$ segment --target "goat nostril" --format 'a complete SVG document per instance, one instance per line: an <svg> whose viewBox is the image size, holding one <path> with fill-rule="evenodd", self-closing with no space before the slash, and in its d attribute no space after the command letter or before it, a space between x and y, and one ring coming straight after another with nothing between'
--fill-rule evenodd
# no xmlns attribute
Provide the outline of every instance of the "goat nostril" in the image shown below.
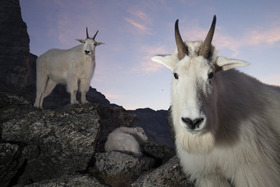
<svg viewBox="0 0 280 187"><path fill-rule="evenodd" d="M202 121L203 123L204 118L198 118L193 121L194 125L199 125Z"/></svg>
<svg viewBox="0 0 280 187"><path fill-rule="evenodd" d="M191 118L186 118L182 117L182 119L181 117L182 121L188 125L191 130L192 128L192 130L199 127L199 126L204 120L204 118L197 118L194 120L189 119Z"/></svg>
<svg viewBox="0 0 280 187"><path fill-rule="evenodd" d="M90 52L91 51L85 50L85 54L89 54Z"/></svg>
<svg viewBox="0 0 280 187"><path fill-rule="evenodd" d="M192 125L193 123L193 122L190 118L186 118L182 117L182 119L181 117L182 121L188 125Z"/></svg>

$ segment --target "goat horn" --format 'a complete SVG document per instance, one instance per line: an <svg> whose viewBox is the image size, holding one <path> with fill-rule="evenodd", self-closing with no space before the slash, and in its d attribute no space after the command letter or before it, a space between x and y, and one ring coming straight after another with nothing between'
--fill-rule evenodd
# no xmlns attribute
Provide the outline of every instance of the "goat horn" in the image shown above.
<svg viewBox="0 0 280 187"><path fill-rule="evenodd" d="M86 26L86 38L89 38L88 32L88 28Z"/></svg>
<svg viewBox="0 0 280 187"><path fill-rule="evenodd" d="M205 58L209 58L209 54L211 47L211 43L214 35L216 22L216 15L214 15L212 23L207 35L203 43L199 52L199 55L203 56Z"/></svg>
<svg viewBox="0 0 280 187"><path fill-rule="evenodd" d="M185 55L188 55L188 49L184 43L182 39L179 31L178 24L179 20L177 19L175 23L175 36L176 44L178 52L178 57L181 61L182 57L183 59Z"/></svg>
<svg viewBox="0 0 280 187"><path fill-rule="evenodd" d="M97 34L99 31L97 29L97 31L93 37L93 39L94 41Z"/></svg>

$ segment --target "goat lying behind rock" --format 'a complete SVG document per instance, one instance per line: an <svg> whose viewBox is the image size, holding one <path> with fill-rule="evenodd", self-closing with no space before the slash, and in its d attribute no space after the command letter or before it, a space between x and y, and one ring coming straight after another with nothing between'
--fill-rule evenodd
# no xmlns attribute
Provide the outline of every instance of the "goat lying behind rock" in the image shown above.
<svg viewBox="0 0 280 187"><path fill-rule="evenodd" d="M132 128L124 127L119 127L109 134L109 135L105 144L105 151L118 151L130 153L134 156L136 157L140 157L144 154L142 154L140 144L144 144L148 141L148 137L146 135L144 131L141 127Z"/></svg>

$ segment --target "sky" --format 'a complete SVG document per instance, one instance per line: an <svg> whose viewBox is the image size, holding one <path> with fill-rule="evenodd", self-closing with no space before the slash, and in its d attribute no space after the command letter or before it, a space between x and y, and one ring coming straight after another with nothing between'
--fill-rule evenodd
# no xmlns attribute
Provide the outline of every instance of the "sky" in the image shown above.
<svg viewBox="0 0 280 187"><path fill-rule="evenodd" d="M241 71L254 77L267 84L280 85L280 60L278 55L280 51L280 0L237 0L233 1L217 0L135 0L20 0L22 16L27 25L28 32L30 39L30 52L38 56L52 48L68 49L80 44L74 39L86 39L85 27L87 27L91 37L99 30L96 41L106 43L96 47L96 69L90 85L105 95L108 100L127 109L146 108L151 108L155 110L168 109L171 103L171 85L172 73L165 67L150 60L155 55L172 53L176 46L174 35L174 26L176 19L179 19L179 27L183 40L203 40L208 32L213 16L217 15L217 21L215 35L212 43L218 51L218 55L239 59L249 62L250 66L237 68Z"/></svg>

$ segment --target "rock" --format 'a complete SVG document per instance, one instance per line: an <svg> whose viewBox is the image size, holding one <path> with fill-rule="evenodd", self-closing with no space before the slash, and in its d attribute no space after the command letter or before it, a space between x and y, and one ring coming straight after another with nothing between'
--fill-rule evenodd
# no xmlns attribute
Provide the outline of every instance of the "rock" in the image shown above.
<svg viewBox="0 0 280 187"><path fill-rule="evenodd" d="M136 158L131 155L119 152L112 151L104 153L97 153L95 156L96 161L95 166L91 171L92 174L97 176L103 180L107 184L117 187L124 187L128 186L140 176L143 172L147 171L153 167L156 161L152 158L146 157Z"/></svg>
<svg viewBox="0 0 280 187"><path fill-rule="evenodd" d="M22 159L20 151L18 145L7 143L0 143L0 186L3 187L9 186L11 181L16 175L22 166L23 166L24 162L23 157Z"/></svg>
<svg viewBox="0 0 280 187"><path fill-rule="evenodd" d="M20 96L10 94L6 93L0 91L0 123L13 119L16 117L24 117L24 116L28 111L35 110L26 99Z"/></svg>
<svg viewBox="0 0 280 187"><path fill-rule="evenodd" d="M35 71L35 63L36 57L29 53L29 37L27 31L27 26L23 21L21 15L21 8L20 10L19 0L2 0L0 3L0 85L7 86L11 88L18 89L18 91L31 85L35 85L36 76Z"/></svg>
<svg viewBox="0 0 280 187"><path fill-rule="evenodd" d="M83 171L87 170L88 165L92 160L92 156L95 150L96 140L99 133L100 125L98 121L100 119L95 106L93 105L86 106L73 106L57 112L51 111L42 111L40 110L28 112L24 118L17 118L1 124L1 140L7 142L18 142L29 146L23 146L23 154L26 156L27 162L24 173L19 177L19 183L24 184L31 180L36 181L59 177L65 174L72 174L79 171Z"/></svg>
<svg viewBox="0 0 280 187"><path fill-rule="evenodd" d="M164 110L155 111L149 108L144 108L146 109L137 109L133 111L128 111L138 116L138 122L133 126L138 126L142 127L149 138L149 140L155 143L165 145L172 147L174 147L174 144L170 135L170 131L168 121L168 111Z"/></svg>
<svg viewBox="0 0 280 187"><path fill-rule="evenodd" d="M43 106L44 109L51 109L53 110L58 109L65 106L70 105L70 92L69 94L66 90L66 86L64 85L58 84L54 89L51 94L44 99ZM86 95L87 99L90 103L96 103L101 104L105 106L109 106L111 104L110 103L103 94L99 92L95 89L91 87L90 86L89 90ZM77 100L80 101L80 98L81 96L79 91L77 94ZM34 99L35 101L35 96Z"/></svg>
<svg viewBox="0 0 280 187"><path fill-rule="evenodd" d="M66 175L62 177L61 178L48 180L36 183L31 184L29 185L25 185L25 187L65 187L65 186L72 187L106 187L107 185L102 184L95 178L91 176L87 175Z"/></svg>
<svg viewBox="0 0 280 187"><path fill-rule="evenodd" d="M150 142L143 145L143 151L144 153L157 159L157 161L161 164L166 162L171 159L171 158L175 156L175 149L172 147L171 147L164 145L152 143L151 144Z"/></svg>
<svg viewBox="0 0 280 187"><path fill-rule="evenodd" d="M166 163L153 171L138 178L137 181L132 184L132 187L152 187L173 186L180 186L189 187L193 187L193 185L187 178L183 172L179 163L179 159L175 156Z"/></svg>

